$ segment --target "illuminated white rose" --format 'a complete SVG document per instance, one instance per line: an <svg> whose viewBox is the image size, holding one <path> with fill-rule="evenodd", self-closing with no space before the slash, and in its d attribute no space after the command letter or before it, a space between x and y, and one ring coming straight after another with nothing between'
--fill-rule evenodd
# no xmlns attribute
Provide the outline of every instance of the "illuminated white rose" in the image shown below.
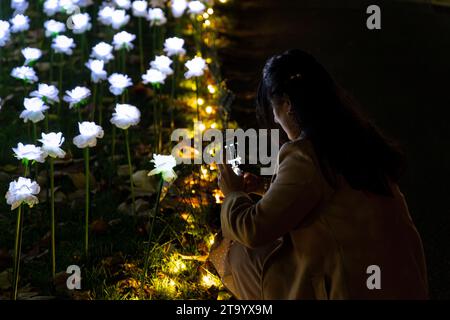
<svg viewBox="0 0 450 320"><path fill-rule="evenodd" d="M155 59L150 64L151 67L160 71L167 76L173 74L173 69L169 67L173 62L171 59L166 56L156 56Z"/></svg>
<svg viewBox="0 0 450 320"><path fill-rule="evenodd" d="M59 11L61 11L67 14L72 14L77 10L77 6L74 2L73 0L59 0Z"/></svg>
<svg viewBox="0 0 450 320"><path fill-rule="evenodd" d="M48 37L55 37L59 35L61 33L65 32L66 30L65 24L64 23L51 19L53 20L49 20L44 23L45 31L45 36Z"/></svg>
<svg viewBox="0 0 450 320"><path fill-rule="evenodd" d="M90 60L86 63L86 67L90 69L91 71L91 78L92 82L97 83L98 83L103 80L106 80L107 76L107 72L104 69L104 61L100 60Z"/></svg>
<svg viewBox="0 0 450 320"><path fill-rule="evenodd" d="M151 69L147 70L146 74L142 75L143 83L146 84L150 83L153 84L164 84L164 82L167 76L163 73L160 71L156 69Z"/></svg>
<svg viewBox="0 0 450 320"><path fill-rule="evenodd" d="M132 4L132 11L134 16L137 17L146 17L147 15L147 8L148 6L147 1L134 1Z"/></svg>
<svg viewBox="0 0 450 320"><path fill-rule="evenodd" d="M104 42L101 42L92 48L91 58L92 57L96 59L104 61L106 63L113 59L114 59L114 57L112 53L113 49L113 46Z"/></svg>
<svg viewBox="0 0 450 320"><path fill-rule="evenodd" d="M174 170L173 169L176 165L176 158L171 155L168 156L162 155L153 154L153 160L150 161L154 163L155 167L154 169L150 171L148 175L150 176L162 173L162 178L167 182L171 182L177 178L177 176Z"/></svg>
<svg viewBox="0 0 450 320"><path fill-rule="evenodd" d="M45 14L48 16L53 16L58 12L60 11L59 0L46 0L43 5Z"/></svg>
<svg viewBox="0 0 450 320"><path fill-rule="evenodd" d="M52 132L48 134L42 133L42 139L37 140L42 143L42 150L49 156L53 158L64 158L66 154L61 148L61 147L65 140L61 132L57 133Z"/></svg>
<svg viewBox="0 0 450 320"><path fill-rule="evenodd" d="M26 31L30 28L30 23L29 25L30 20L28 16L24 16L23 14L17 14L10 20L11 24L11 31L12 33L16 33Z"/></svg>
<svg viewBox="0 0 450 320"><path fill-rule="evenodd" d="M150 22L150 25L153 26L155 25L158 26L164 25L167 21L167 20L164 13L162 9L158 8L150 8L148 12L147 20L151 21Z"/></svg>
<svg viewBox="0 0 450 320"><path fill-rule="evenodd" d="M24 0L11 0L11 8L15 10L14 13L15 14L23 14L27 9L29 5L28 1Z"/></svg>
<svg viewBox="0 0 450 320"><path fill-rule="evenodd" d="M24 177L19 177L18 180L12 181L9 186L9 188L5 196L6 201L8 205L11 205L11 211L17 208L23 203L27 204L30 208L39 203L37 196L40 192L40 187L36 182Z"/></svg>
<svg viewBox="0 0 450 320"><path fill-rule="evenodd" d="M28 65L35 62L36 61L41 58L42 54L42 52L40 49L27 47L27 48L22 49L21 52L25 59L25 65Z"/></svg>
<svg viewBox="0 0 450 320"><path fill-rule="evenodd" d="M194 14L201 14L205 11L206 7L201 1L190 1L188 5L188 9L189 13Z"/></svg>
<svg viewBox="0 0 450 320"><path fill-rule="evenodd" d="M79 130L80 134L73 139L73 143L80 149L88 147L95 147L97 144L97 138L103 138L104 134L102 127L97 125L93 122L83 122L79 124Z"/></svg>
<svg viewBox="0 0 450 320"><path fill-rule="evenodd" d="M38 86L38 90L31 92L30 96L33 97L37 97L41 99L46 103L60 102L59 101L59 91L55 86L51 85L43 84L39 84Z"/></svg>
<svg viewBox="0 0 450 320"><path fill-rule="evenodd" d="M108 5L105 6L99 10L98 15L98 20L103 24L108 26L112 24L112 16L115 10L114 8Z"/></svg>
<svg viewBox="0 0 450 320"><path fill-rule="evenodd" d="M17 67L12 70L11 75L13 77L24 81L28 83L33 83L38 81L38 78L35 71L31 67L27 66L20 66L22 67Z"/></svg>
<svg viewBox="0 0 450 320"><path fill-rule="evenodd" d="M205 70L207 69L206 61L203 59L199 57L195 57L195 58L189 61L187 61L185 65L188 70L185 74L185 78L189 79L193 77L198 77L203 75Z"/></svg>
<svg viewBox="0 0 450 320"><path fill-rule="evenodd" d="M173 0L172 3L172 13L175 18L178 18L182 16L185 11L187 7L187 1L185 0Z"/></svg>
<svg viewBox="0 0 450 320"><path fill-rule="evenodd" d="M44 103L40 98L35 97L33 98L26 98L24 99L24 103L25 111L24 109L20 115L20 119L24 119L24 122L30 121L34 123L36 123L44 119L45 117L43 113L45 111L49 109L50 108L46 105Z"/></svg>
<svg viewBox="0 0 450 320"><path fill-rule="evenodd" d="M119 8L128 10L129 8L130 10L131 5L131 1L129 0L114 0L115 3Z"/></svg>
<svg viewBox="0 0 450 320"><path fill-rule="evenodd" d="M37 162L44 163L47 155L45 153L42 149L42 148L31 144L23 145L22 143L18 143L18 144L17 148L12 148L15 154L15 157L20 160L36 161Z"/></svg>
<svg viewBox="0 0 450 320"><path fill-rule="evenodd" d="M72 30L74 34L80 34L84 33L92 28L92 24L90 22L91 19L88 13L78 13L80 14L75 14L70 17L71 18L72 26Z"/></svg>
<svg viewBox="0 0 450 320"><path fill-rule="evenodd" d="M73 39L68 37L64 35L58 35L53 39L51 47L55 50L56 53L60 53L68 55L72 55L73 54L73 50L76 46Z"/></svg>
<svg viewBox="0 0 450 320"><path fill-rule="evenodd" d="M112 94L117 96L122 94L126 88L127 88L132 85L132 83L131 79L126 75L117 73L113 73L108 79L110 85L109 89Z"/></svg>
<svg viewBox="0 0 450 320"><path fill-rule="evenodd" d="M115 114L114 112L110 121L113 124L117 127L124 130L128 129L131 126L137 125L140 121L141 114L138 108L134 106L127 104L117 104L115 108Z"/></svg>
<svg viewBox="0 0 450 320"><path fill-rule="evenodd" d="M186 51L183 47L185 43L183 39L175 37L173 37L165 40L164 45L164 51L168 56L179 55L183 55L187 52Z"/></svg>
<svg viewBox="0 0 450 320"><path fill-rule="evenodd" d="M6 45L10 40L10 26L9 22L1 20L0 21L0 47L2 47Z"/></svg>
<svg viewBox="0 0 450 320"><path fill-rule="evenodd" d="M114 10L111 17L111 22L112 28L117 30L121 28L126 25L129 21L130 17L131 16L127 15L125 10Z"/></svg>
<svg viewBox="0 0 450 320"><path fill-rule="evenodd" d="M77 86L74 90L66 91L66 95L64 96L63 100L69 103L69 108L71 109L76 106L80 104L85 104L87 99L91 96L91 92L88 88L84 87Z"/></svg>
<svg viewBox="0 0 450 320"><path fill-rule="evenodd" d="M134 46L131 41L134 41L136 37L134 34L129 33L125 31L123 31L114 35L113 39L113 43L115 50L120 50L122 49L131 50L135 47Z"/></svg>

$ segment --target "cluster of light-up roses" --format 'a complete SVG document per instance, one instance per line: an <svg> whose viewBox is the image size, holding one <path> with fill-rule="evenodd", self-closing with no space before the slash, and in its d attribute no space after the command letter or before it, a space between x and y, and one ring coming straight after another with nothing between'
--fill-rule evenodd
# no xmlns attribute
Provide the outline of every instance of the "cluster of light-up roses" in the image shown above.
<svg viewBox="0 0 450 320"><path fill-rule="evenodd" d="M103 2L98 11L97 20L102 24L118 31L113 37L112 44L102 41L93 46L89 58L84 64L90 71L92 83L96 84L103 81L108 81L110 93L115 96L121 96L129 87L133 85L133 81L128 75L116 72L109 75L105 69L106 65L115 58L114 51L129 51L134 49L135 35L120 29L127 25L130 19L129 10L135 18L144 18L148 20L151 26L161 26L167 22L164 9L166 0L158 0L144 1L114 0L109 2ZM43 4L43 11L50 19L44 22L45 36L51 39L51 47L53 53L68 56L72 55L76 46L75 40L65 33L70 29L73 34L82 34L92 29L92 17L87 13L81 13L76 8L85 8L95 3L90 0L45 0ZM39 83L37 90L32 91L29 97L25 97L23 101L24 109L19 116L26 122L30 121L35 124L45 119L45 113L49 111L54 104L59 103L61 99L68 104L69 109L82 107L87 104L92 92L88 87L78 86L70 90L66 90L64 96L57 87L51 84ZM186 55L185 41L177 36L165 39L163 51L166 55L156 55L145 74L141 75L141 79L144 84L150 84L158 86L164 84L167 77L175 74L172 66L174 59L178 61ZM5 46L11 40L12 34L27 31L30 27L30 20L26 13L29 3L24 0L11 0L11 6L14 10L14 16L8 21L0 21L0 46ZM33 66L44 54L39 48L26 47L21 51L24 58L24 64L12 69L11 76L22 81L28 85L38 82L39 78ZM78 148L95 147L98 138L102 138L104 134L103 128L93 122L79 121L79 135L72 140ZM140 109L125 103L117 104L111 119L111 123L124 130L139 123L140 119ZM172 0L170 7L173 17L178 18L186 13L194 15L201 14L206 10L206 6L200 1ZM183 75L188 79L202 76L207 68L206 61L199 56L186 61L184 65L187 70ZM68 16L67 27L65 23L52 19L57 13L62 13ZM42 156L33 160L40 162Z"/></svg>

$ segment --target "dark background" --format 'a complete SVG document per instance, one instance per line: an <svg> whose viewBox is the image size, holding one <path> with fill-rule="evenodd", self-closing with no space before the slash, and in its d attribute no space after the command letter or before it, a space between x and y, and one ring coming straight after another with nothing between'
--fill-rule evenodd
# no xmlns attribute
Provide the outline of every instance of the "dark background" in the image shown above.
<svg viewBox="0 0 450 320"><path fill-rule="evenodd" d="M232 108L232 118L237 120L241 128L255 127L254 96L264 62L270 56L291 48L299 48L310 52L327 68L337 81L352 94L362 105L366 114L388 135L400 142L408 156L408 171L401 181L400 186L408 202L411 214L422 237L427 258L429 282L432 298L450 299L450 210L448 189L450 179L449 122L450 110L450 10L443 6L432 5L430 1L400 1L310 0L251 0L239 1L235 0L221 8L222 13L230 18L232 26L224 36L231 44L220 51L223 62L222 68L229 87L237 96ZM366 8L374 3L381 7L382 30L368 30L366 26Z"/></svg>

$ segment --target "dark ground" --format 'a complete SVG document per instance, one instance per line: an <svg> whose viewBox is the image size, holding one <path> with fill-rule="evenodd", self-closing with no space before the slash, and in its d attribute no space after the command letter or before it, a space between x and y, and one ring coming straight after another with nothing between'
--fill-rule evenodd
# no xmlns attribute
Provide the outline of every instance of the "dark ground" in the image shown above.
<svg viewBox="0 0 450 320"><path fill-rule="evenodd" d="M301 48L311 53L322 62L340 84L356 97L367 113L380 128L403 145L408 157L408 170L401 182L401 188L408 202L411 214L422 237L426 253L431 294L434 299L450 299L450 209L449 201L450 161L449 141L450 91L450 11L427 4L404 1L337 1L251 0L239 1L235 0L221 10L233 20L231 32L224 35L231 41L230 45L221 51L224 75L231 90L238 95L233 107L232 117L238 121L241 128L255 127L254 94L265 60L270 56L290 48ZM382 11L382 30L371 31L366 28L366 7L371 4L378 4Z"/></svg>

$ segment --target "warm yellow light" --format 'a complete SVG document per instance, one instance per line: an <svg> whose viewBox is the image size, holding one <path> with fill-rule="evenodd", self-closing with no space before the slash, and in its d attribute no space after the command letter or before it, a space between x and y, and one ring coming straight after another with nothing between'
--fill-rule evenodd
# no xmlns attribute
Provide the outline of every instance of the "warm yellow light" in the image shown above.
<svg viewBox="0 0 450 320"><path fill-rule="evenodd" d="M199 127L200 131L204 131L206 128L205 124L201 123L200 125L199 123Z"/></svg>
<svg viewBox="0 0 450 320"><path fill-rule="evenodd" d="M187 265L182 261L184 260L178 259L176 255L173 255L170 260L169 265L169 272L173 274L177 274L187 269Z"/></svg>
<svg viewBox="0 0 450 320"><path fill-rule="evenodd" d="M213 8L209 8L207 11L208 14L211 15L215 12L214 11Z"/></svg>
<svg viewBox="0 0 450 320"><path fill-rule="evenodd" d="M210 20L206 20L204 23L205 26L209 27L211 25L211 21Z"/></svg>
<svg viewBox="0 0 450 320"><path fill-rule="evenodd" d="M204 19L208 19L209 18L209 14L205 12L204 14L203 12L203 17Z"/></svg>
<svg viewBox="0 0 450 320"><path fill-rule="evenodd" d="M207 58L206 60L207 64L211 64L212 63L212 59L211 58Z"/></svg>
<svg viewBox="0 0 450 320"><path fill-rule="evenodd" d="M205 101L203 98L198 98L197 102L199 106L200 106L204 105Z"/></svg>
<svg viewBox="0 0 450 320"><path fill-rule="evenodd" d="M216 92L216 88L212 85L208 85L208 90L210 94L214 94Z"/></svg>
<svg viewBox="0 0 450 320"><path fill-rule="evenodd" d="M218 126L216 125L218 124L214 123L212 125L211 123L211 128L214 129Z"/></svg>
<svg viewBox="0 0 450 320"><path fill-rule="evenodd" d="M221 285L221 283L219 279L215 276L208 272L202 276L202 285L207 288L209 288L213 286L218 287L222 286Z"/></svg>
<svg viewBox="0 0 450 320"><path fill-rule="evenodd" d="M205 110L207 114L211 114L213 112L213 108L211 106L207 106Z"/></svg>
<svg viewBox="0 0 450 320"><path fill-rule="evenodd" d="M219 0L219 2L223 4L227 3L227 0Z"/></svg>

